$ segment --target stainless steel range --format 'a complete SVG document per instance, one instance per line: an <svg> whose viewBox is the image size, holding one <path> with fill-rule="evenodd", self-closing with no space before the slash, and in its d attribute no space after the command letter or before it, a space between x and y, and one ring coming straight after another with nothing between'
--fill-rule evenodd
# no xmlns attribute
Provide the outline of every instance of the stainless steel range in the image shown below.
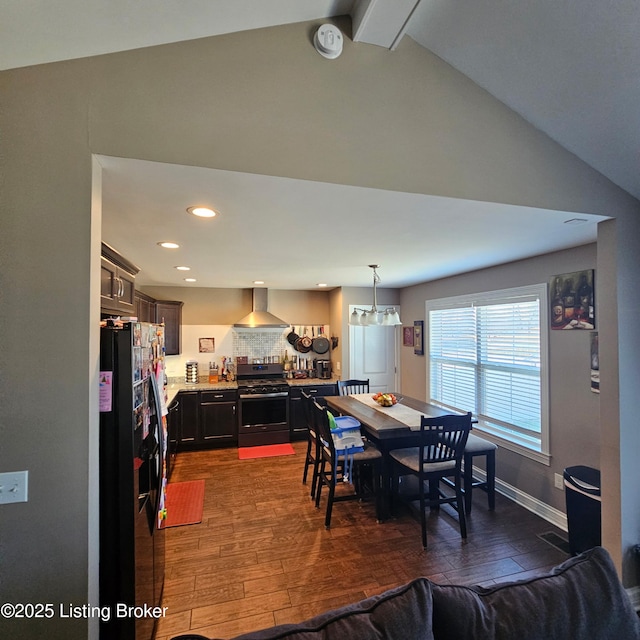
<svg viewBox="0 0 640 640"><path fill-rule="evenodd" d="M237 366L237 380L239 395L239 423L238 446L257 446L269 444L279 444L289 442L288 409L289 388L283 377L283 364L249 364Z"/></svg>

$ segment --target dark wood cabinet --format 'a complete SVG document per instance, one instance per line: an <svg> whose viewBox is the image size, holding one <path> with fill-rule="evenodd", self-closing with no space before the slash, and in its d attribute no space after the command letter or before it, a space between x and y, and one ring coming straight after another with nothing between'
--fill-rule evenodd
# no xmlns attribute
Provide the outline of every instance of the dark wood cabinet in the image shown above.
<svg viewBox="0 0 640 640"><path fill-rule="evenodd" d="M177 301L155 301L155 321L158 323L164 323L165 327L165 355L177 355L181 353L181 328L182 310L183 302Z"/></svg>
<svg viewBox="0 0 640 640"><path fill-rule="evenodd" d="M201 441L205 443L230 446L237 444L237 392L232 391L208 392L202 391L201 395L200 410L200 429Z"/></svg>
<svg viewBox="0 0 640 640"><path fill-rule="evenodd" d="M290 437L292 441L297 440L303 440L307 438L304 410L302 403L302 390L317 399L319 404L324 404L323 397L333 395L337 395L337 387L334 383L324 385L315 385L293 386L290 389L289 402L289 417Z"/></svg>
<svg viewBox="0 0 640 640"><path fill-rule="evenodd" d="M141 291L135 291L134 302L134 314L141 322L164 323L165 327L165 355L179 355L181 352L181 335L182 313L183 302L179 301L173 301L157 300ZM105 280L107 276L105 273Z"/></svg>
<svg viewBox="0 0 640 640"><path fill-rule="evenodd" d="M173 470L177 456L181 437L180 410L180 403L179 398L175 398L168 407L167 424L167 458L166 462L167 474L167 480L170 480L171 474Z"/></svg>
<svg viewBox="0 0 640 640"><path fill-rule="evenodd" d="M131 316L135 315L135 276L140 270L107 244L102 243L100 290L101 292L101 310L103 314Z"/></svg>
<svg viewBox="0 0 640 640"><path fill-rule="evenodd" d="M179 413L180 437L178 445L180 450L216 447L233 446L237 444L237 390L224 390L222 391L181 391L176 398L179 403Z"/></svg>
<svg viewBox="0 0 640 640"><path fill-rule="evenodd" d="M179 405L180 439L180 445L197 445L199 438L199 408L200 400L198 391L181 391L178 395L180 406Z"/></svg>
<svg viewBox="0 0 640 640"><path fill-rule="evenodd" d="M118 291L117 274L118 267L103 256L101 260L101 307L112 307L117 305L116 295Z"/></svg>
<svg viewBox="0 0 640 640"><path fill-rule="evenodd" d="M156 301L155 299L140 291L135 291L135 315L139 320L141 322L147 322L156 323Z"/></svg>

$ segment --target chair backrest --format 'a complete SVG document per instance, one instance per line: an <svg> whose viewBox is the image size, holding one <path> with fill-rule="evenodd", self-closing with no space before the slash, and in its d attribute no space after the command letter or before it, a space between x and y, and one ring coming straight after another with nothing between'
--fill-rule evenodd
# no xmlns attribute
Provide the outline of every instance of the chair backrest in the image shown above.
<svg viewBox="0 0 640 640"><path fill-rule="evenodd" d="M323 453L329 461L335 460L335 448L326 407L319 405L312 397L311 404L313 415L313 424L317 430L317 433Z"/></svg>
<svg viewBox="0 0 640 640"><path fill-rule="evenodd" d="M316 430L313 413L312 414L314 398L303 390L301 390L302 401L303 405L303 413L307 429L315 436Z"/></svg>
<svg viewBox="0 0 640 640"><path fill-rule="evenodd" d="M420 442L420 457L421 465L433 463L455 461L458 467L461 463L464 450L471 427L471 412L464 415L447 415L436 418L428 418L423 415L421 419Z"/></svg>
<svg viewBox="0 0 640 640"><path fill-rule="evenodd" d="M352 394L365 393L369 392L369 379L363 380L351 379L349 380L341 380L337 383L339 395L343 396Z"/></svg>

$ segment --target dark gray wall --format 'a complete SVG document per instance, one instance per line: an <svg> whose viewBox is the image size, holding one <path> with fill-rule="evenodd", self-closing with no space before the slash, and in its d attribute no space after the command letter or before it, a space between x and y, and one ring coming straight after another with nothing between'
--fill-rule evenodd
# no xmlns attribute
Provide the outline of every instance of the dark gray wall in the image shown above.
<svg viewBox="0 0 640 640"><path fill-rule="evenodd" d="M638 269L631 256L640 248L630 232L637 231L638 203L433 55L406 38L394 52L347 40L342 58L327 62L310 45L317 23L289 25L116 54L7 71L0 74L2 109L0 276L1 280L0 385L0 470L30 470L30 502L0 507L1 601L95 603L97 580L96 564L97 432L100 201L92 198L92 153L447 196L612 215L622 224L608 246L611 279L617 283L620 300L612 293L603 319L612 327L604 353L615 368L620 354L620 395L616 381L602 395L610 417L620 408L622 442L611 450L609 480L612 522L606 541L620 567L640 509L621 481L620 458L636 422L637 375L623 380L626 367L636 367L640 356L638 325L618 326L617 305L640 307L637 289L631 286ZM95 625L56 620L2 623L10 637L85 638L95 633ZM637 486L638 469L626 461L622 473ZM619 431L615 420L608 428Z"/></svg>
<svg viewBox="0 0 640 640"><path fill-rule="evenodd" d="M551 462L548 466L502 448L497 452L498 478L524 493L563 512L565 508L563 491L554 488L554 473L562 474L564 467L579 464L600 468L600 396L590 391L590 331L553 331L549 330L549 413ZM548 282L553 275L596 268L596 245L593 244L423 284L403 290L401 302L405 324L425 318L425 300ZM427 361L425 357L414 355L412 349L402 348L402 370L403 392L410 396L425 397Z"/></svg>

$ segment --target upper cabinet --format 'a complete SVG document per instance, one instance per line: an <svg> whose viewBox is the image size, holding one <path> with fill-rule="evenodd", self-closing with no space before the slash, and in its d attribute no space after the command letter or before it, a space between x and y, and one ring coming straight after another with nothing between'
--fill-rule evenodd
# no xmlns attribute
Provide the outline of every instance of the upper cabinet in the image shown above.
<svg viewBox="0 0 640 640"><path fill-rule="evenodd" d="M140 291L136 290L135 295L135 316L142 322L156 322L156 300L150 296Z"/></svg>
<svg viewBox="0 0 640 640"><path fill-rule="evenodd" d="M102 243L101 270L101 309L102 313L118 315L133 316L135 312L135 277L139 269L107 244Z"/></svg>
<svg viewBox="0 0 640 640"><path fill-rule="evenodd" d="M140 322L165 323L165 355L177 355L181 353L181 322L183 301L159 301L140 291L135 291L135 277L139 269L107 244L102 243L101 269L101 310L102 314L137 317Z"/></svg>
<svg viewBox="0 0 640 640"><path fill-rule="evenodd" d="M161 301L157 300L155 306L156 322L165 324L165 355L177 355L181 353L181 323L183 302L179 301Z"/></svg>

